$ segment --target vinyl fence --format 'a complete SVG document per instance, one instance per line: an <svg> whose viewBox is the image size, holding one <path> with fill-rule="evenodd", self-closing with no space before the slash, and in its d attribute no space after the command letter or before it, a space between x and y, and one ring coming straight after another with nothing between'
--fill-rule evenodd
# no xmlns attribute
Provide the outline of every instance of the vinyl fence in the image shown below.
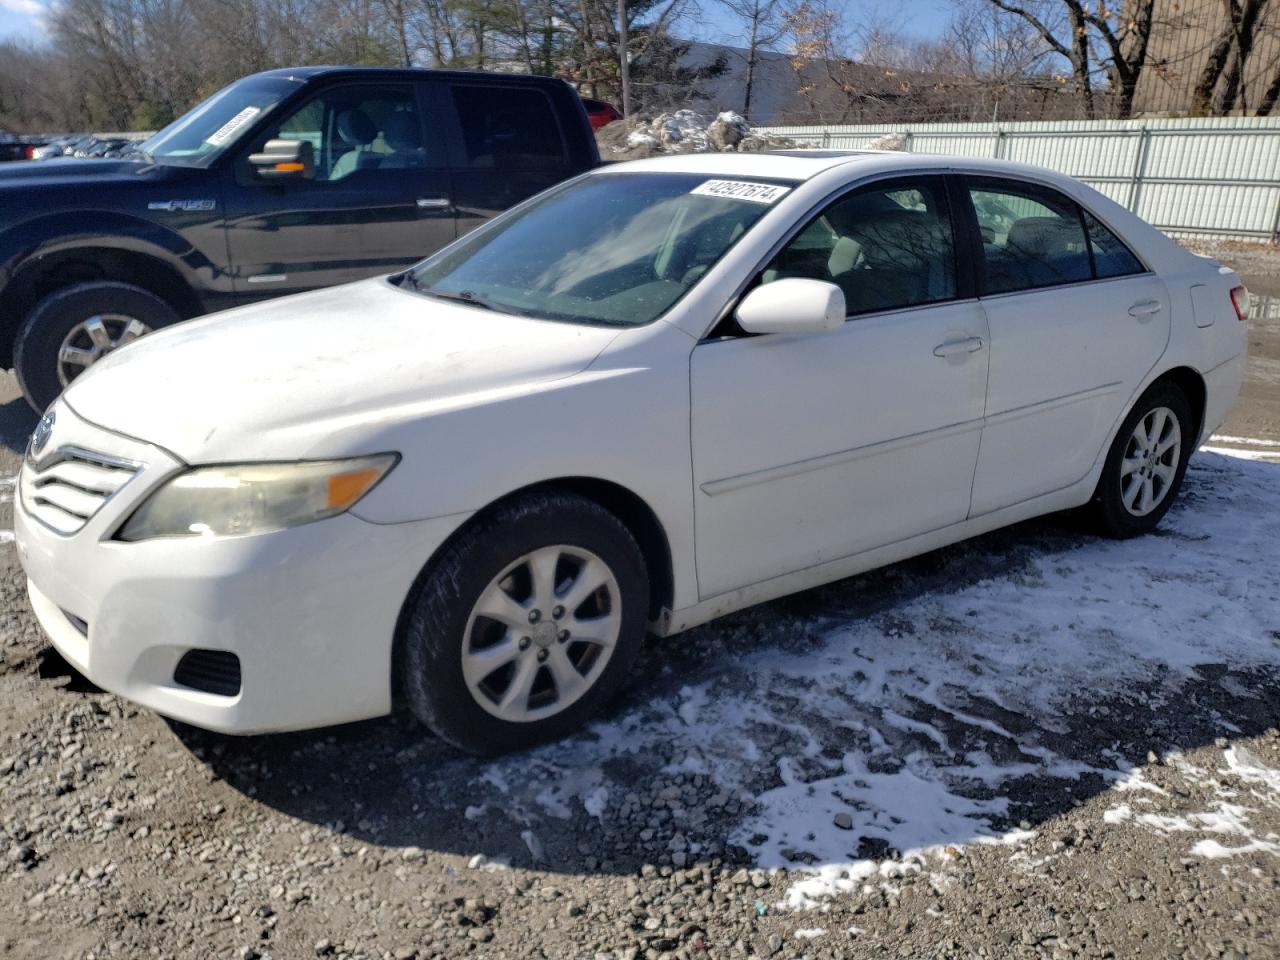
<svg viewBox="0 0 1280 960"><path fill-rule="evenodd" d="M844 126L773 126L761 131L832 149L868 149L880 138L901 136L904 151L1010 159L1045 167L1079 178L1170 234L1280 242L1280 118L1207 118L1121 121L1064 121L997 124L969 123Z"/></svg>

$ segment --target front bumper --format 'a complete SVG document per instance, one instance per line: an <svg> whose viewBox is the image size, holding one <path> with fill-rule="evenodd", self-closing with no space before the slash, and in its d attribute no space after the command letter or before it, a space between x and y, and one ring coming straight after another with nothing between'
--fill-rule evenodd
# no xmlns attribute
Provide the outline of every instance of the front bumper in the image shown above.
<svg viewBox="0 0 1280 960"><path fill-rule="evenodd" d="M238 734L309 728L387 714L392 704L392 648L399 614L413 583L430 556L462 519L457 517L388 525L371 524L348 514L278 532L239 538L183 538L121 543L109 535L176 465L159 451L162 470L144 469L73 535L62 535L33 516L21 491L29 468L25 465L14 510L15 536L34 612L56 648L93 683L168 716L211 730ZM173 679L179 660L190 649L228 651L240 659L241 687L233 697L188 688ZM132 450L139 460L147 451Z"/></svg>

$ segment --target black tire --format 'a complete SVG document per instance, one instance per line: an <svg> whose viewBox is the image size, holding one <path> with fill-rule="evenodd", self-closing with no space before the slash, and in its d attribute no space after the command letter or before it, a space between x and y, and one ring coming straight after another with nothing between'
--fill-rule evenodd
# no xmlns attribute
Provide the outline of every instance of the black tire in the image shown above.
<svg viewBox="0 0 1280 960"><path fill-rule="evenodd" d="M1153 384L1137 401L1121 425L1108 453L1090 509L1093 522L1103 534L1116 538L1128 538L1148 533L1156 527L1176 498L1197 440L1198 422L1185 395L1176 385L1166 381ZM1181 438L1179 454L1172 480L1154 509L1140 517L1126 507L1123 498L1122 464L1137 425L1155 410L1162 407L1171 410L1177 420Z"/></svg>
<svg viewBox="0 0 1280 960"><path fill-rule="evenodd" d="M416 717L443 740L477 755L494 755L562 737L575 730L617 693L629 678L646 631L650 585L642 553L632 533L617 517L593 501L566 492L550 491L519 498L483 513L458 535L433 562L410 598L397 659L400 688ZM612 654L594 682L575 702L549 717L523 722L504 720L482 707L463 679L463 644L473 608L494 579L527 554L554 544L587 549L606 564L616 581L621 602L621 627Z"/></svg>
<svg viewBox="0 0 1280 960"><path fill-rule="evenodd" d="M142 288L128 284L106 281L77 284L54 292L35 306L18 332L14 347L14 369L25 397L37 412L43 412L63 389L58 373L59 353L64 340L76 326L97 314L117 314L135 318L152 330L178 323L182 318L169 304Z"/></svg>

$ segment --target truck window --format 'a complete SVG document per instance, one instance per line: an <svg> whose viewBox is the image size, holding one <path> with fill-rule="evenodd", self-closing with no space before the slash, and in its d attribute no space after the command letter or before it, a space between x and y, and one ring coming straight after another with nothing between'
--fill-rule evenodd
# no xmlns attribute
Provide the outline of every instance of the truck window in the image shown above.
<svg viewBox="0 0 1280 960"><path fill-rule="evenodd" d="M315 150L316 182L343 180L360 171L420 169L428 166L428 152L413 86L407 84L361 85L328 89L303 104L264 139L309 140Z"/></svg>
<svg viewBox="0 0 1280 960"><path fill-rule="evenodd" d="M470 168L503 170L558 169L567 165L565 146L555 112L547 95L541 90L510 86L456 84L451 86L453 101L461 124L466 164Z"/></svg>

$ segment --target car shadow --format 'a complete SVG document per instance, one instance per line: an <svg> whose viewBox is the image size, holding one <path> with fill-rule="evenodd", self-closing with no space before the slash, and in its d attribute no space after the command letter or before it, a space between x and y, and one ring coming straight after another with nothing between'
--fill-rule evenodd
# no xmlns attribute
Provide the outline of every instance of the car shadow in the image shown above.
<svg viewBox="0 0 1280 960"><path fill-rule="evenodd" d="M457 854L567 873L631 873L644 866L718 859L727 864L783 866L893 858L921 846L962 844L1027 825L1034 829L1113 785L1150 754L1260 735L1280 723L1280 626L1274 606L1253 610L1246 645L1209 617L1182 630L1177 605L1207 606L1196 591L1209 591L1229 622L1249 601L1213 580L1221 549L1197 512L1209 511L1223 538L1240 522L1264 526L1230 548L1259 554L1280 542L1280 518L1257 521L1257 495L1280 495L1280 468L1211 457L1189 475L1183 498L1158 535L1122 543L1094 540L1072 515L1038 520L755 608L646 646L631 687L599 722L567 740L490 761L466 756L429 736L406 714L307 733L231 738L172 724L174 735L220 779L268 807L370 844ZM900 805L900 799L913 793L934 800ZM1209 583L1188 578L1199 565Z"/></svg>

